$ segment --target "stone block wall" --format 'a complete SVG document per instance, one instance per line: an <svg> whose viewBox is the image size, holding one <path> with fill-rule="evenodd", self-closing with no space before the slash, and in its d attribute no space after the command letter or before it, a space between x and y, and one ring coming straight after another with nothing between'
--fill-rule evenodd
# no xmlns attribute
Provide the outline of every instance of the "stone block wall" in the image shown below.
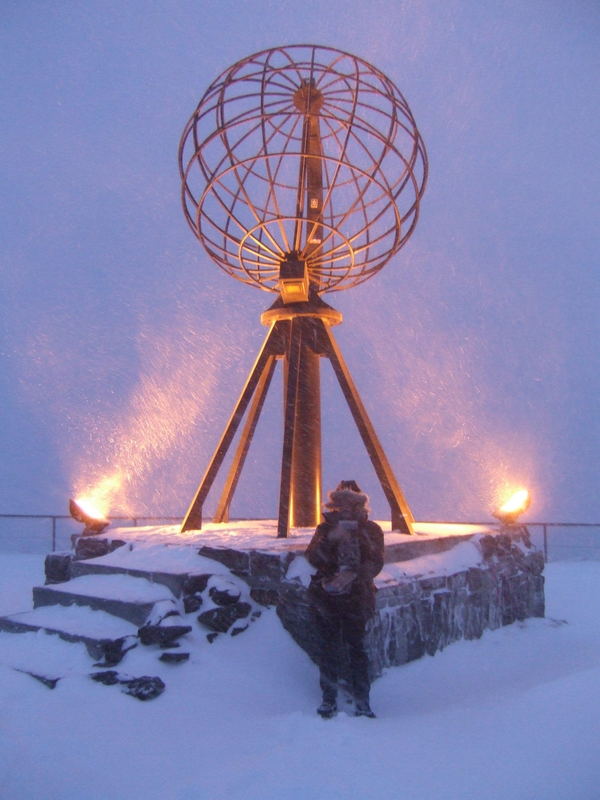
<svg viewBox="0 0 600 800"><path fill-rule="evenodd" d="M376 613L368 628L367 639L372 678L378 676L385 667L403 664L427 654L432 655L453 641L479 638L486 629L494 629L528 617L544 616L544 556L532 547L527 530L519 527L495 534L476 535L471 540L481 555L477 565L448 574L416 575L388 583L379 587L376 600ZM316 661L321 646L311 620L311 612L306 588L298 583L284 582L280 587L277 611L282 623L299 645Z"/></svg>
<svg viewBox="0 0 600 800"><path fill-rule="evenodd" d="M527 529L522 526L511 526L494 532L442 537L412 537L411 541L386 544L385 564L393 566L386 579L379 577L375 615L368 626L367 640L372 678L389 666L400 665L427 654L432 655L456 640L479 638L486 629L494 629L521 619L544 616L544 560L541 552L532 547ZM259 604L274 605L284 626L300 646L317 662L321 645L312 620L307 588L307 573L293 569L296 558L302 557L305 545L294 546L291 541L289 549L278 551L201 546L198 554L221 564L248 584L251 598ZM80 563L108 553L126 543L105 534L100 537L75 537L74 555L54 554L46 560L47 583L66 580L81 573L94 571L93 566L81 567ZM462 547L469 541L472 556L467 567L454 568L456 548ZM158 572L151 579L169 584ZM177 595L190 593L180 587Z"/></svg>

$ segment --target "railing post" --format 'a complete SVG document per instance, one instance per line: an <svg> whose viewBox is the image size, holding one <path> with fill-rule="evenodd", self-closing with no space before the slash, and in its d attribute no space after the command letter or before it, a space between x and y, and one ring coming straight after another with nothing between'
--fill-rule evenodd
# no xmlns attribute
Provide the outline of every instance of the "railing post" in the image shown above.
<svg viewBox="0 0 600 800"><path fill-rule="evenodd" d="M52 552L54 553L56 550L56 517L52 515Z"/></svg>
<svg viewBox="0 0 600 800"><path fill-rule="evenodd" d="M547 528L547 524L543 523L543 540L544 558L544 562L548 564L548 547Z"/></svg>

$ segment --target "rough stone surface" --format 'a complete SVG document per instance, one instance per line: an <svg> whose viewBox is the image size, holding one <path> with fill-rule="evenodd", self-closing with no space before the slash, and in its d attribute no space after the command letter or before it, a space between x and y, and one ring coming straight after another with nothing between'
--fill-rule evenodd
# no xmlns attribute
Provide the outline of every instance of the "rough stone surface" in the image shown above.
<svg viewBox="0 0 600 800"><path fill-rule="evenodd" d="M265 606L277 605L279 601L279 588L261 588L255 587L250 590L250 595L253 600L259 604Z"/></svg>
<svg viewBox="0 0 600 800"><path fill-rule="evenodd" d="M182 663L190 659L190 652L165 652L160 655L159 660L166 663L177 664Z"/></svg>
<svg viewBox="0 0 600 800"><path fill-rule="evenodd" d="M113 640L109 639L98 641L98 648L102 656L92 656L101 658L94 666L110 667L115 666L121 662L127 652L137 646L138 642L137 637L130 635ZM88 651L92 655L88 645Z"/></svg>
<svg viewBox="0 0 600 800"><path fill-rule="evenodd" d="M233 605L239 601L241 596L241 591L233 585L215 585L210 587L208 593L210 598L216 605L221 606Z"/></svg>
<svg viewBox="0 0 600 800"><path fill-rule="evenodd" d="M69 580L71 576L70 571L72 559L72 554L68 553L53 553L47 555L45 559L45 570L46 584L60 583Z"/></svg>
<svg viewBox="0 0 600 800"><path fill-rule="evenodd" d="M454 574L410 577L397 583L380 588L377 594L377 611L368 628L367 639L371 673L374 678L387 666L400 665L427 654L432 655L454 640L479 638L485 629L494 629L528 617L544 616L544 598L543 555L531 547L526 529L519 528L512 531L472 539L481 550L481 565ZM312 624L307 590L299 583L290 582L281 586L277 612L284 626L313 660L317 661L321 643Z"/></svg>
<svg viewBox="0 0 600 800"><path fill-rule="evenodd" d="M184 614L193 613L199 610L203 602L203 597L199 594L193 594L183 598L183 602Z"/></svg>
<svg viewBox="0 0 600 800"><path fill-rule="evenodd" d="M201 556L212 559L221 563L228 567L231 571L242 576L247 576L250 572L250 562L249 553L242 551L238 551L226 548L203 546L197 551Z"/></svg>
<svg viewBox="0 0 600 800"><path fill-rule="evenodd" d="M105 555L126 544L124 541L105 538L96 538L92 536L84 536L77 534L72 537L72 540L76 559L87 559L94 558Z"/></svg>
<svg viewBox="0 0 600 800"><path fill-rule="evenodd" d="M199 549L199 555L210 558L223 564L235 575L241 578L252 587L262 587L280 583L284 579L289 565L296 554L292 552L273 553L255 550L242 551L226 548L205 546Z"/></svg>
<svg viewBox="0 0 600 800"><path fill-rule="evenodd" d="M142 701L153 699L161 694L166 688L164 683L159 677L149 676L140 676L142 677L132 679L125 681L121 681L124 685L122 691L126 694L133 696Z"/></svg>
<svg viewBox="0 0 600 800"><path fill-rule="evenodd" d="M250 604L245 602L238 602L225 606L218 607L205 611L198 616L198 621L203 625L218 633L224 633L239 620L248 617L252 609Z"/></svg>
<svg viewBox="0 0 600 800"><path fill-rule="evenodd" d="M122 674L114 670L109 670L90 674L91 679L95 681L109 686L118 684L124 687L122 691L141 700L147 700L152 699L160 695L166 687L164 683L159 677L151 676L130 677Z"/></svg>
<svg viewBox="0 0 600 800"><path fill-rule="evenodd" d="M90 674L91 679L104 685L115 685L120 682L119 677L119 673L114 670L108 670L100 672Z"/></svg>
<svg viewBox="0 0 600 800"><path fill-rule="evenodd" d="M178 638L192 631L191 625L172 625L168 626L154 625L145 625L138 630L140 641L143 645L158 645L162 647L172 645Z"/></svg>
<svg viewBox="0 0 600 800"><path fill-rule="evenodd" d="M201 594L207 587L209 579L213 576L209 573L205 574L188 575L183 585L183 592L184 596L188 595Z"/></svg>
<svg viewBox="0 0 600 800"><path fill-rule="evenodd" d="M287 571L289 564L294 557L293 553L272 554L259 551L251 551L249 561L250 577L254 579L253 583L256 582L260 583L264 582L279 581L283 580Z"/></svg>

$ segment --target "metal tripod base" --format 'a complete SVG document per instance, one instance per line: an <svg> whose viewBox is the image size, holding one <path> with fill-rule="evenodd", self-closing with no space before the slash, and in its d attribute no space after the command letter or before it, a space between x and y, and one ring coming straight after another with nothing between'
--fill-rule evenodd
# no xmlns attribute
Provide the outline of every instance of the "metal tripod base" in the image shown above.
<svg viewBox="0 0 600 800"><path fill-rule="evenodd" d="M315 527L320 519L321 463L319 360L323 356L329 359L390 507L392 528L405 533L412 533L413 516L378 439L330 328L341 321L342 315L316 296L307 302L286 305L279 299L261 317L262 322L270 326L264 342L182 524L182 532L201 529L203 505L249 406L249 410L214 517L215 522L228 522L229 509L278 359L284 360L285 406L278 523L278 537L287 537L289 527Z"/></svg>

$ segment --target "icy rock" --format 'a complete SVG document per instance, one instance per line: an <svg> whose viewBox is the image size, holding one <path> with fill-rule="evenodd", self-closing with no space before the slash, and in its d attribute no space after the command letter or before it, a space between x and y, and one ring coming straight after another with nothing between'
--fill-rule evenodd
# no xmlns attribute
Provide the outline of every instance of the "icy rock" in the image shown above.
<svg viewBox="0 0 600 800"><path fill-rule="evenodd" d="M53 678L37 673L32 672L27 670L20 669L16 669L16 671L21 673L26 674L32 677L46 686L51 689L55 688L60 678Z"/></svg>
<svg viewBox="0 0 600 800"><path fill-rule="evenodd" d="M294 553L279 553L275 554L262 552L258 550L252 550L250 554L249 564L251 576L259 578L263 582L278 582L283 580L290 563L294 558Z"/></svg>
<svg viewBox="0 0 600 800"><path fill-rule="evenodd" d="M120 682L119 679L119 673L114 670L108 670L100 672L90 674L91 679L104 685L114 685Z"/></svg>
<svg viewBox="0 0 600 800"><path fill-rule="evenodd" d="M151 676L143 676L134 678L121 674L114 670L109 670L90 674L91 679L108 686L119 684L124 687L122 691L141 700L147 700L152 699L160 695L166 687L164 683L159 677Z"/></svg>
<svg viewBox="0 0 600 800"><path fill-rule="evenodd" d="M182 636L188 633L193 629L188 625L144 625L139 630L139 634L140 640L143 645L150 645L169 646Z"/></svg>
<svg viewBox="0 0 600 800"><path fill-rule="evenodd" d="M46 584L62 583L69 580L70 576L70 569L73 556L69 553L51 553L46 556L45 561L45 570Z"/></svg>
<svg viewBox="0 0 600 800"><path fill-rule="evenodd" d="M179 612L175 601L171 599L166 599L156 602L154 605L144 624L153 626L160 625L165 620L170 617L179 616Z"/></svg>
<svg viewBox="0 0 600 800"><path fill-rule="evenodd" d="M75 557L80 560L85 560L98 557L103 556L126 544L123 540L113 540L104 538L98 539L92 536L76 535L72 537L75 551Z"/></svg>
<svg viewBox="0 0 600 800"><path fill-rule="evenodd" d="M165 652L160 655L159 660L166 663L178 664L189 660L190 654L189 652Z"/></svg>
<svg viewBox="0 0 600 800"><path fill-rule="evenodd" d="M248 629L249 625L247 623L246 625L233 627L231 630L231 636L235 636L243 632Z"/></svg>
<svg viewBox="0 0 600 800"><path fill-rule="evenodd" d="M158 645L162 647L171 646L177 639L191 631L191 626L182 624L183 620L180 615L175 600L166 599L156 603L146 621L138 630L140 641L143 645Z"/></svg>
<svg viewBox="0 0 600 800"><path fill-rule="evenodd" d="M197 612L202 605L203 601L201 594L196 593L183 597L183 604L185 614Z"/></svg>
<svg viewBox="0 0 600 800"><path fill-rule="evenodd" d="M127 652L137 646L138 640L136 636L130 635L113 640L104 640L100 642L99 646L101 650L103 660L96 663L94 666L115 666L120 663Z"/></svg>
<svg viewBox="0 0 600 800"><path fill-rule="evenodd" d="M205 591L212 574L199 574L195 575L189 575L186 579L183 585L183 596L190 595L199 594Z"/></svg>
<svg viewBox="0 0 600 800"><path fill-rule="evenodd" d="M240 600L241 594L241 590L232 582L226 580L228 579L220 579L211 585L208 592L209 596L214 603L219 606L225 606L232 605Z"/></svg>
<svg viewBox="0 0 600 800"><path fill-rule="evenodd" d="M245 602L238 602L225 606L220 606L202 613L198 617L198 621L203 625L218 633L228 631L231 626L240 619L248 617L252 609L250 604Z"/></svg>
<svg viewBox="0 0 600 800"><path fill-rule="evenodd" d="M124 688L121 690L126 694L133 696L142 701L153 699L161 694L166 688L164 682L158 677L142 676L124 682Z"/></svg>
<svg viewBox="0 0 600 800"><path fill-rule="evenodd" d="M218 547L202 546L198 552L199 555L224 564L231 571L245 575L249 574L250 568L250 561L249 554L240 550Z"/></svg>
<svg viewBox="0 0 600 800"><path fill-rule="evenodd" d="M277 589L269 588L255 587L250 590L250 597L257 603L263 606L269 606L276 605L279 601L279 592Z"/></svg>

